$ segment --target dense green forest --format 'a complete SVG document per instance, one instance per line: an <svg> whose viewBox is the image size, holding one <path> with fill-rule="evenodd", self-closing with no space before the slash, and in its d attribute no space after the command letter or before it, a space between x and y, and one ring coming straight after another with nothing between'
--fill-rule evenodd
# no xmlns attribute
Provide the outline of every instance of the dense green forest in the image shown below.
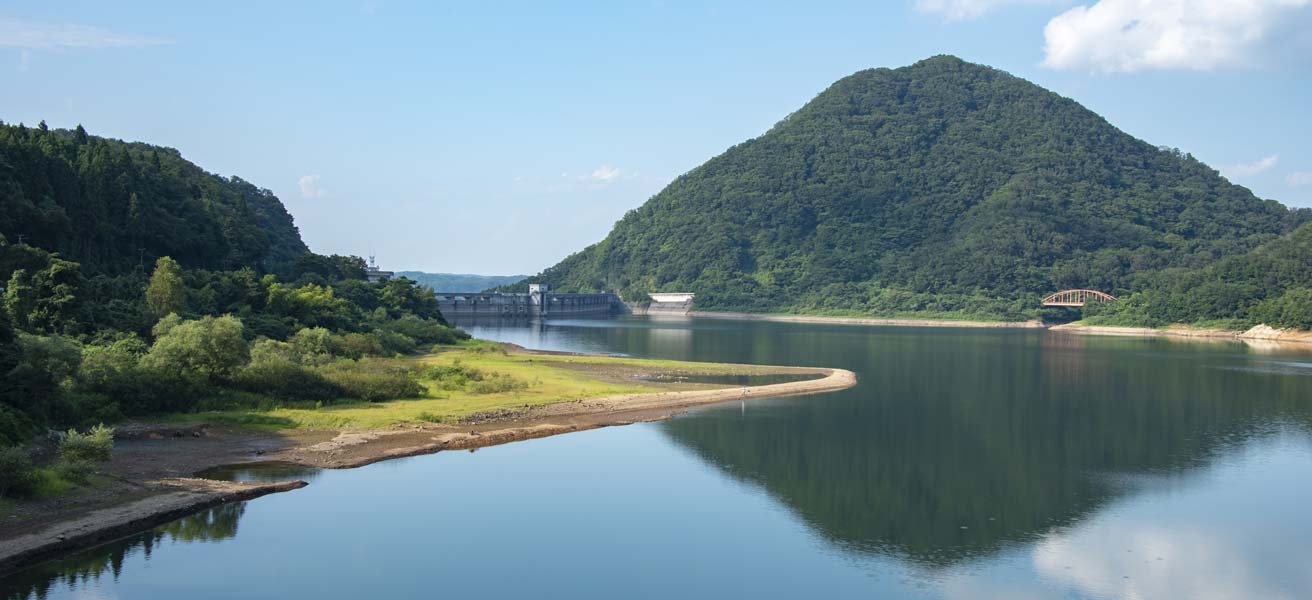
<svg viewBox="0 0 1312 600"><path fill-rule="evenodd" d="M1176 323L1209 323L1225 327L1242 328L1261 323L1284 328L1312 329L1312 223L1308 223L1288 234L1243 254L1227 257L1202 269L1170 271L1156 275L1141 289L1113 303L1087 307L1086 320L1092 324L1160 326Z"/></svg>
<svg viewBox="0 0 1312 600"><path fill-rule="evenodd" d="M401 271L396 274L411 279L438 292L479 292L493 288L515 284L525 279L526 275L491 276L487 275L441 273L430 273L415 271Z"/></svg>
<svg viewBox="0 0 1312 600"><path fill-rule="evenodd" d="M628 212L606 238L530 279L571 291L617 290L628 299L659 290L696 292L700 308L714 310L845 312L880 315L932 313L1011 319L1043 316L1039 300L1046 294L1065 288L1096 288L1119 296L1152 289L1175 294L1195 280L1179 277L1270 243L1312 219L1312 210L1292 210L1226 181L1213 169L1178 150L1155 147L1120 131L1080 104L1001 71L941 55L904 68L866 70L842 79L761 136L738 145L680 177L638 209ZM1161 315L1165 320L1234 317L1229 310L1262 298L1221 302L1217 313L1177 312ZM1252 293L1251 286L1236 284L1227 292ZM1227 277L1218 267L1206 272Z"/></svg>
<svg viewBox="0 0 1312 600"><path fill-rule="evenodd" d="M111 423L129 416L233 407L412 397L424 393L413 365L393 358L433 343L453 343L469 337L444 322L432 291L403 276L371 284L361 258L309 253L284 206L271 193L240 180L208 174L170 149L89 136L80 126L72 131L49 130L44 123L37 127L0 125L0 375L0 446L19 443L43 428Z"/></svg>

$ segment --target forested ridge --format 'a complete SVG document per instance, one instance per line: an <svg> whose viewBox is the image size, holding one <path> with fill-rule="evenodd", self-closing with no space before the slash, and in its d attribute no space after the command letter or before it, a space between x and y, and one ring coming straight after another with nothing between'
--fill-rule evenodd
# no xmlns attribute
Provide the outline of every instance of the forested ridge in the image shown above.
<svg viewBox="0 0 1312 600"><path fill-rule="evenodd" d="M169 256L187 268L227 269L248 266L275 273L291 273L295 262L308 252L287 210L271 192L234 177L226 178L206 172L186 160L174 149L90 136L80 125L74 130L49 130L43 121L38 127L0 125L0 233L53 252L96 273L123 273L154 262L157 257Z"/></svg>
<svg viewBox="0 0 1312 600"><path fill-rule="evenodd" d="M865 70L840 80L764 134L733 147L686 174L621 219L606 238L532 278L569 291L615 290L634 300L653 290L697 292L699 308L714 310L837 312L885 315L936 313L1007 319L1041 316L1041 296L1065 288L1093 288L1119 295L1170 287L1166 282L1272 242L1312 218L1312 210L1292 210L1227 181L1212 168L1179 150L1156 147L1122 132L1077 103L1001 71L942 55L903 68Z"/></svg>
<svg viewBox="0 0 1312 600"><path fill-rule="evenodd" d="M289 213L272 193L237 178L216 176L183 159L176 150L91 136L83 129L51 131L43 122L36 127L0 124L0 359L0 496L30 492L55 475L34 476L25 453L3 447L23 443L47 428L85 427L135 416L230 408L255 408L425 396L417 365L395 358L431 344L457 342L469 337L445 323L430 290L403 276L369 283L361 257L313 255L302 241ZM84 468L60 463L73 477Z"/></svg>
<svg viewBox="0 0 1312 600"><path fill-rule="evenodd" d="M487 289L502 286L512 285L526 278L526 275L507 275L503 276L489 275L442 273L431 273L415 271L401 271L396 274L409 278L438 292L477 292Z"/></svg>

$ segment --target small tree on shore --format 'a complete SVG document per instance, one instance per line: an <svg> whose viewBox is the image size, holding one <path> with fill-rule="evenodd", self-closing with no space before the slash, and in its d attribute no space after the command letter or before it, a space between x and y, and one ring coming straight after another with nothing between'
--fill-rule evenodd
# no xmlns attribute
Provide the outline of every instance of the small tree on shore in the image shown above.
<svg viewBox="0 0 1312 600"><path fill-rule="evenodd" d="M243 336L243 326L240 320L230 315L219 317L207 316L197 320L183 321L171 314L155 328L157 339L140 363L143 367L171 373L194 374L202 376L213 382L231 379L241 367L249 361L249 347Z"/></svg>
<svg viewBox="0 0 1312 600"><path fill-rule="evenodd" d="M165 256L158 259L155 268L145 292L146 302L153 316L161 318L172 313L180 313L186 309L186 289L179 264L170 257Z"/></svg>

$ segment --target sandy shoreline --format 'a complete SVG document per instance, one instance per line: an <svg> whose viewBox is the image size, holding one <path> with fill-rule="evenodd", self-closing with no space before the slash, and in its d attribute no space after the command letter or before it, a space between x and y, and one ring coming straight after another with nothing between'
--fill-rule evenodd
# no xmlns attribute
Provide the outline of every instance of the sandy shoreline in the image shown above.
<svg viewBox="0 0 1312 600"><path fill-rule="evenodd" d="M1293 344L1297 345L1312 344L1312 331L1282 330L1263 325L1259 325L1245 331L1194 328L1181 326L1176 326L1159 329L1139 327L1099 326L1070 323L1049 327L1050 331L1087 335L1119 336L1128 337L1163 337L1238 342L1253 346L1279 345Z"/></svg>
<svg viewBox="0 0 1312 600"><path fill-rule="evenodd" d="M211 506L305 487L305 481L266 483L234 483L193 478L195 473L211 467L249 462L280 461L319 468L352 468L390 459L457 449L471 449L589 429L666 419L696 407L729 401L821 393L854 387L857 375L841 368L765 367L778 374L821 374L815 379L757 386L656 392L610 396L533 407L509 417L472 423L444 424L404 424L382 429L297 430L268 433L205 427L143 435L117 442L114 457L106 469L122 482L109 491L15 521L0 523L0 575L52 558L139 532Z"/></svg>
<svg viewBox="0 0 1312 600"><path fill-rule="evenodd" d="M1058 325L1051 325L1039 320L1004 322L958 320L869 318L729 312L691 311L688 316L694 317L736 320L848 325L916 327L1020 329L1045 329L1072 334L1132 337L1163 337L1240 342L1253 346L1277 344L1312 344L1312 331L1282 330L1263 325L1256 326L1246 331L1195 328L1186 326L1173 326L1161 328L1083 325L1077 322Z"/></svg>
<svg viewBox="0 0 1312 600"><path fill-rule="evenodd" d="M758 313L693 311L687 316L739 320L826 324L919 327L974 328L1003 328L1010 329L1019 328L1038 329L1048 327L1041 321L1035 320L1011 322L1003 321L987 321L889 318L824 316Z"/></svg>

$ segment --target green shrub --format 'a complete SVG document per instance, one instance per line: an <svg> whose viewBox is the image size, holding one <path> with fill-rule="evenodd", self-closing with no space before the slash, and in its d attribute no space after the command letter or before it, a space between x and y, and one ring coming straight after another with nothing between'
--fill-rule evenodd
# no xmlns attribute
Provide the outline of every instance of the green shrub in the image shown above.
<svg viewBox="0 0 1312 600"><path fill-rule="evenodd" d="M296 359L303 364L310 365L324 364L332 360L334 353L334 336L328 329L321 327L314 327L300 329L289 341L294 351Z"/></svg>
<svg viewBox="0 0 1312 600"><path fill-rule="evenodd" d="M0 497L26 497L32 494L38 484L38 475L30 457L23 449L15 447L0 448Z"/></svg>
<svg viewBox="0 0 1312 600"><path fill-rule="evenodd" d="M60 460L54 469L54 474L58 478L77 485L85 485L89 482L90 478L96 471L95 467L90 462L82 461Z"/></svg>
<svg viewBox="0 0 1312 600"><path fill-rule="evenodd" d="M4 400L12 408L26 414L38 423L49 422L59 422L66 417L59 403L63 385L77 370L81 360L81 347L74 339L58 336L42 336L19 334L17 340L19 362L6 373L0 373L0 390L4 391Z"/></svg>
<svg viewBox="0 0 1312 600"><path fill-rule="evenodd" d="M431 423L443 423L443 416L437 415L427 411L425 411L418 414L417 417L418 420Z"/></svg>
<svg viewBox="0 0 1312 600"><path fill-rule="evenodd" d="M22 445L30 438L36 428L30 418L24 414L0 403L0 446Z"/></svg>
<svg viewBox="0 0 1312 600"><path fill-rule="evenodd" d="M1252 312L1254 320L1277 328L1312 329L1312 288L1290 288L1281 295L1268 298L1257 305Z"/></svg>
<svg viewBox="0 0 1312 600"><path fill-rule="evenodd" d="M506 374L495 372L485 376L480 380L472 382L469 386L470 392L478 394L486 394L519 391L526 390L529 386L527 382Z"/></svg>
<svg viewBox="0 0 1312 600"><path fill-rule="evenodd" d="M434 381L440 389L451 391L465 389L470 382L482 382L487 375L479 368L462 366L458 359L449 365L434 365L425 369L422 374L422 378Z"/></svg>
<svg viewBox="0 0 1312 600"><path fill-rule="evenodd" d="M329 401L346 396L345 392L317 371L287 359L263 357L259 360L254 360L237 375L236 384L239 389L283 399L314 401Z"/></svg>
<svg viewBox="0 0 1312 600"><path fill-rule="evenodd" d="M91 391L113 395L119 392L131 391L141 357L147 352L148 348L144 342L134 336L120 339L107 344L85 346L82 350L81 364L77 377L80 386Z"/></svg>
<svg viewBox="0 0 1312 600"><path fill-rule="evenodd" d="M402 361L364 358L358 361L340 360L317 369L326 379L342 390L346 396L371 402L403 398L414 398L423 396L426 388L419 382L412 364Z"/></svg>
<svg viewBox="0 0 1312 600"><path fill-rule="evenodd" d="M208 316L195 320L182 321L170 314L155 327L156 341L140 363L144 367L176 372L197 374L213 381L230 379L249 359L249 346L243 336L243 326L240 320L231 316L214 317Z"/></svg>
<svg viewBox="0 0 1312 600"><path fill-rule="evenodd" d="M334 350L336 355L352 359L358 359L368 356L379 356L383 354L383 347L380 339L374 334L350 333L334 337Z"/></svg>
<svg viewBox="0 0 1312 600"><path fill-rule="evenodd" d="M250 358L251 363L262 362L277 359L289 361L297 361L298 357L295 349L291 343L270 339L258 339L251 343Z"/></svg>
<svg viewBox="0 0 1312 600"><path fill-rule="evenodd" d="M119 401L125 414L136 415L166 412L183 412L191 410L195 407L197 400L211 394L215 389L208 385L204 377L198 373L146 367L138 372L138 390L135 395L127 397L119 397Z"/></svg>
<svg viewBox="0 0 1312 600"><path fill-rule="evenodd" d="M119 403L108 395L99 393L80 390L68 390L63 393L61 400L64 410L69 416L68 422L84 426L97 423L115 422L125 418Z"/></svg>
<svg viewBox="0 0 1312 600"><path fill-rule="evenodd" d="M454 344L460 341L470 339L471 336L464 331L447 326L433 319L426 319L411 315L405 315L397 319L380 323L380 329L391 332L406 335L418 343L429 344Z"/></svg>
<svg viewBox="0 0 1312 600"><path fill-rule="evenodd" d="M378 338L380 346L385 354L391 356L413 353L417 348L417 343L415 339L404 334L385 330L377 330L372 333Z"/></svg>
<svg viewBox="0 0 1312 600"><path fill-rule="evenodd" d="M93 427L85 434L70 429L59 445L58 452L61 460L70 462L81 461L106 461L110 459L113 447L113 428L100 424Z"/></svg>

